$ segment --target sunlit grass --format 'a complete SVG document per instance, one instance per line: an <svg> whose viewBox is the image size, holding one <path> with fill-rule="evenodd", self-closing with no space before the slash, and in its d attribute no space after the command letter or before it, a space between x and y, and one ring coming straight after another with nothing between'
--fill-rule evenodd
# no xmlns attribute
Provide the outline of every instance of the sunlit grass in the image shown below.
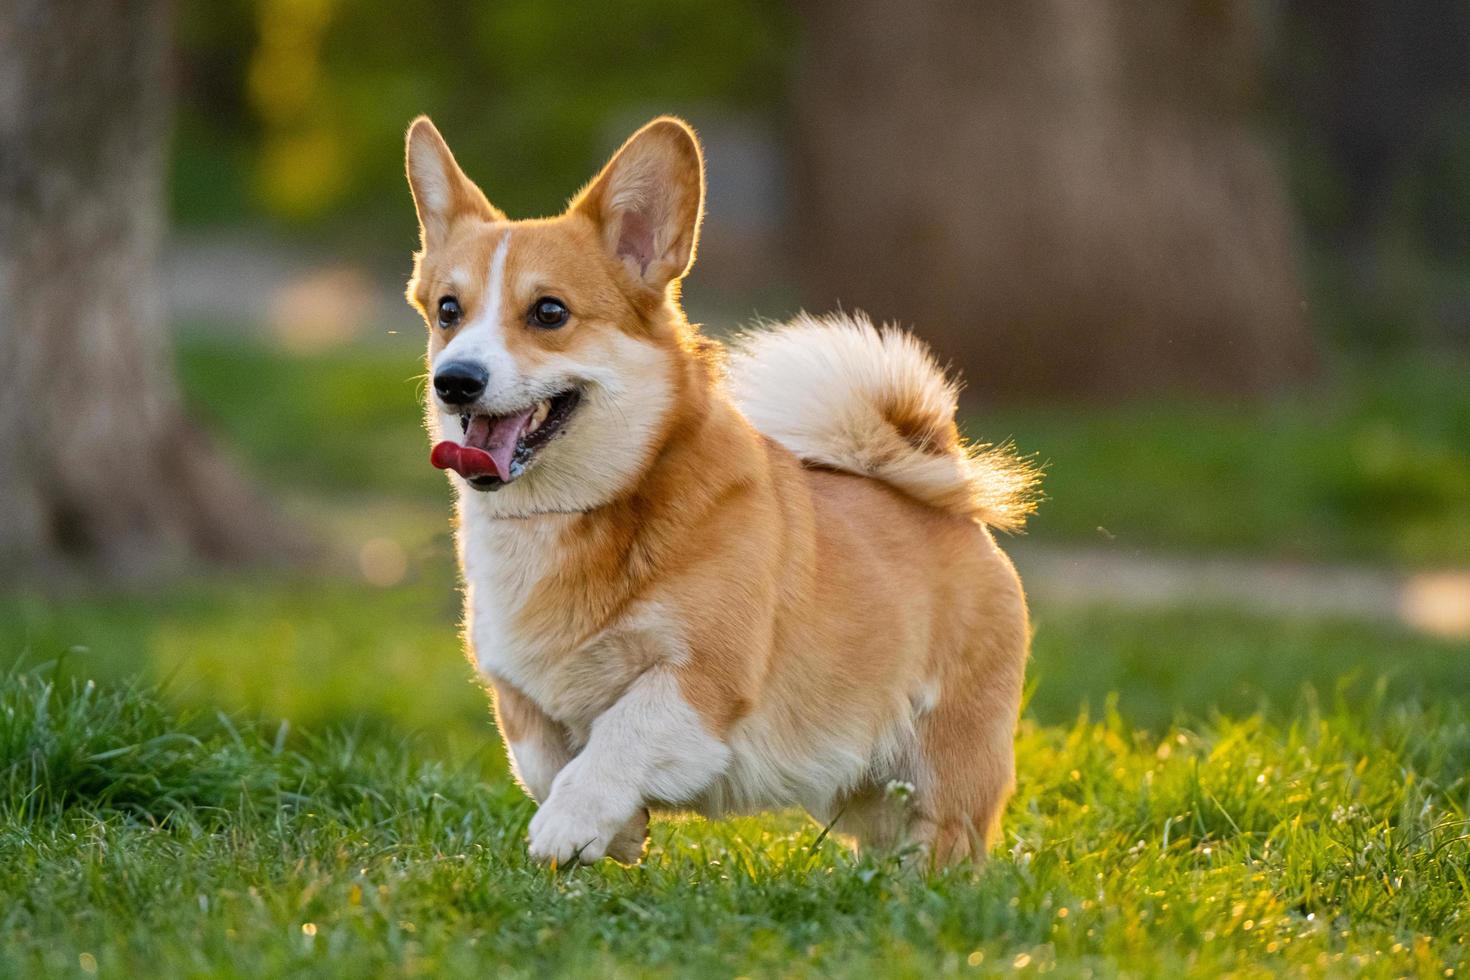
<svg viewBox="0 0 1470 980"><path fill-rule="evenodd" d="M366 972L783 975L842 973L918 976L972 969L1213 976L1237 968L1380 976L1464 968L1469 865L1464 840L1470 766L1470 661L1460 649L1392 631L1194 611L1039 610L1031 692L1017 747L1021 783L992 863L978 878L956 872L925 879L884 861L858 861L797 813L711 823L693 818L656 821L647 867L550 874L525 863L523 833L532 808L510 781L484 698L457 646L458 603L444 547L392 590L357 581L208 581L154 600L13 601L0 607L0 642L34 662L62 656L61 675L102 677L99 687L42 689L52 672L15 675L0 686L0 765L11 810L0 812L1 973L70 969L85 953L111 972ZM139 675L166 678L162 695L135 688Z"/></svg>
<svg viewBox="0 0 1470 980"><path fill-rule="evenodd" d="M1234 970L1370 976L1437 975L1466 966L1470 725L1461 709L1420 710L1378 702L1356 710L1303 711L1284 727L1256 717L1137 734L1118 716L1057 726L1024 725L1017 748L1022 776L1002 845L984 870L922 874L891 860L859 859L794 816L726 822L656 821L646 865L553 873L526 863L521 839L531 808L504 780L419 758L396 740L293 734L200 715L180 719L146 690L97 690L30 672L0 682L0 771L8 804L0 810L0 886L4 973L69 972L91 960L106 973L373 974L380 972L636 975L931 975L965 970L1211 976Z"/></svg>

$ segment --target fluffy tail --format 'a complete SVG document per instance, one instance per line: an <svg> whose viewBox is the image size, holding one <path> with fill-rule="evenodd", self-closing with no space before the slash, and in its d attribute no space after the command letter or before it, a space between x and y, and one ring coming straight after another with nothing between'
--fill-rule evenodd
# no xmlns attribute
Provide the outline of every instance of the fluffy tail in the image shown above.
<svg viewBox="0 0 1470 980"><path fill-rule="evenodd" d="M875 327L865 316L840 314L820 318L802 314L787 324L749 333L734 346L728 365L733 398L755 427L807 462L878 479L923 503L1006 530L1019 529L1036 504L1037 471L1005 446L971 445L962 441L955 422L959 385L944 374L923 342L894 326Z"/></svg>

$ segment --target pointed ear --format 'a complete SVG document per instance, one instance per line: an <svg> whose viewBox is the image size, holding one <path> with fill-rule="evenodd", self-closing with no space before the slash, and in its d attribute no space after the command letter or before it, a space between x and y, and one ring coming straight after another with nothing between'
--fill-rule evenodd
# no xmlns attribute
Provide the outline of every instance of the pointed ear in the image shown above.
<svg viewBox="0 0 1470 980"><path fill-rule="evenodd" d="M704 175L701 149L693 130L681 120L662 116L650 122L628 139L599 175L574 200L569 210L587 215L599 226L607 250L625 266L633 280L661 294L670 281L684 277L693 263L704 201Z"/></svg>
<svg viewBox="0 0 1470 980"><path fill-rule="evenodd" d="M406 136L406 169L419 220L422 244L426 248L443 241L454 222L466 215L493 221L505 220L505 216L490 204L482 192L461 170L441 135L427 116L419 116L411 125Z"/></svg>

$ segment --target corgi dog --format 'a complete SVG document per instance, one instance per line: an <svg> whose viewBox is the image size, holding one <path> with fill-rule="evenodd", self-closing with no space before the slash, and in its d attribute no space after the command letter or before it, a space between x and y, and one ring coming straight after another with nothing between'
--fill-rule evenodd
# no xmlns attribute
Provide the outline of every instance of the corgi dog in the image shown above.
<svg viewBox="0 0 1470 980"><path fill-rule="evenodd" d="M427 416L434 465L449 472L456 498L469 656L488 683L515 776L539 805L528 829L529 855L542 863L640 860L652 809L691 810L713 817L796 805L864 848L899 849L942 864L983 857L1014 783L1014 739L1030 636L1023 588L989 528L1017 529L1032 508L1035 472L1006 450L965 444L955 426L957 388L915 337L855 316L807 317L750 334L727 350L691 326L680 307L680 282L693 265L704 206L703 152L691 127L662 116L635 132L559 217L510 221L463 172L430 119L419 117L407 132L405 163L422 235L407 296L429 326Z"/></svg>

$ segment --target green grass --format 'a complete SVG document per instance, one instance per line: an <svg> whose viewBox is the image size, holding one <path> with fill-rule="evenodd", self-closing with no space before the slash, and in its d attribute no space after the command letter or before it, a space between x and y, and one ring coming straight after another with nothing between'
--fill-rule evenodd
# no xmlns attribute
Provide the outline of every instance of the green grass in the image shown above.
<svg viewBox="0 0 1470 980"><path fill-rule="evenodd" d="M930 975L1055 969L1060 975L1300 972L1307 975L1436 976L1466 968L1470 889L1466 813L1470 784L1470 722L1460 709L1421 710L1375 702L1357 710L1305 708L1285 727L1255 718L1137 734L1116 714L1059 726L1024 725L1018 744L1021 780L1002 846L982 872L920 873L889 860L857 859L794 817L726 822L657 821L646 865L553 872L527 864L520 841L531 807L502 780L421 760L399 743L339 736L281 738L280 731L207 716L176 717L146 689L98 689L26 671L0 682L0 930L0 971L17 974L95 969L106 974L511 975Z"/></svg>
<svg viewBox="0 0 1470 980"><path fill-rule="evenodd" d="M1047 465L1043 488L1048 497L1031 524L1031 533L1044 539L1081 541L1107 547L1244 552L1297 560L1375 562L1421 566L1470 564L1470 361L1450 356L1436 360L1422 354L1383 362L1346 362L1319 388L1262 405L1215 404L1183 400L1151 400L1100 410L1073 406L977 414L970 425L978 438L1010 437Z"/></svg>
<svg viewBox="0 0 1470 980"><path fill-rule="evenodd" d="M0 646L60 668L19 670L0 682L0 974L71 971L89 954L106 973L576 973L931 975L938 972L1013 969L1213 975L1230 969L1394 976L1466 968L1470 808L1470 657L1459 647L1390 630L1203 611L1135 612L1038 608L1030 696L1018 746L1021 780L1000 847L982 874L918 875L882 861L857 861L795 814L725 822L658 820L646 867L551 874L525 863L523 837L531 806L510 783L484 698L459 650L447 542L415 555L405 583L386 590L354 580L204 580L155 598L10 599L0 604Z"/></svg>
<svg viewBox="0 0 1470 980"><path fill-rule="evenodd" d="M100 973L106 975L934 975L938 974L1432 976L1470 969L1470 650L1390 628L1191 609L1146 612L1037 606L1029 694L1017 748L1021 781L998 848L984 870L921 874L889 860L857 859L796 813L727 821L657 819L646 864L553 873L525 862L523 836L532 808L510 781L484 696L461 652L443 478L424 465L415 350L407 343L300 358L250 346L193 342L181 354L181 370L197 412L332 545L327 571L196 579L154 595L0 596L0 654L21 664L0 677L0 975ZM1244 413L1196 405L1083 413L1010 411L993 424L1053 462L1037 535L1069 540L1102 524L1127 546L1255 548L1329 558L1452 561L1470 517L1451 500L1465 463L1467 395L1450 384L1450 368L1420 363L1350 377L1339 390ZM1390 432L1394 464L1372 479L1339 449L1361 432ZM358 567L370 541L398 553L403 563L383 587ZM1374 497L1403 472L1423 472L1399 510Z"/></svg>

